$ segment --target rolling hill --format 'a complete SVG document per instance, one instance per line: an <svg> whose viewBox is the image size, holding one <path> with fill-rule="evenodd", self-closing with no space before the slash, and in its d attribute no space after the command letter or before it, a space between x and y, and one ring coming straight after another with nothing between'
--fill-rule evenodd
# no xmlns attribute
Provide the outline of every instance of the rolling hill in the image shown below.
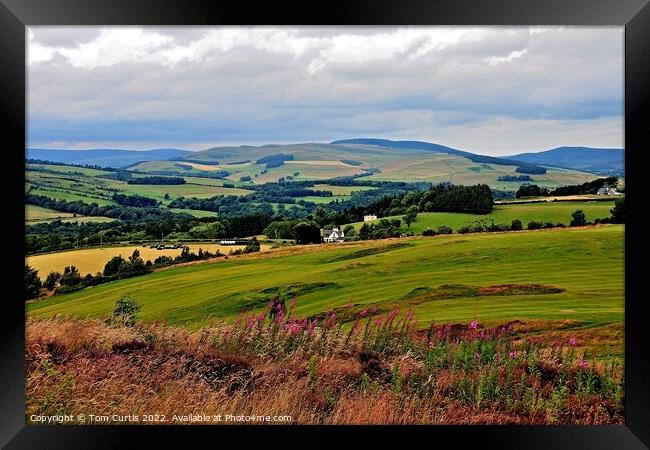
<svg viewBox="0 0 650 450"><path fill-rule="evenodd" d="M39 149L31 148L26 151L26 158L66 163L96 165L106 167L124 168L140 162L149 161L165 160L182 157L193 152L175 149L158 149L143 151L115 149L68 150Z"/></svg>
<svg viewBox="0 0 650 450"><path fill-rule="evenodd" d="M102 150L75 151L31 149L27 152L30 158L81 164L92 164L117 167L126 167L151 174L166 175L190 175L224 179L235 182L248 181L257 185L283 178L289 180L324 180L336 177L362 177L366 180L397 181L451 182L457 184L471 184L484 183L496 189L516 190L522 182L498 180L503 176L530 173L534 183L546 187L579 184L592 180L598 176L586 170L563 167L564 159L554 160L552 154L544 158L545 173L539 173L542 163L481 155L432 143L417 141L398 141L364 138L321 143L280 144L256 146L218 147L192 152L168 149L146 151ZM605 161L597 167L606 167Z"/></svg>
<svg viewBox="0 0 650 450"><path fill-rule="evenodd" d="M539 152L524 153L507 157L508 159L533 164L580 170L601 174L624 175L624 168L625 158L623 149L605 148L575 147L561 147Z"/></svg>

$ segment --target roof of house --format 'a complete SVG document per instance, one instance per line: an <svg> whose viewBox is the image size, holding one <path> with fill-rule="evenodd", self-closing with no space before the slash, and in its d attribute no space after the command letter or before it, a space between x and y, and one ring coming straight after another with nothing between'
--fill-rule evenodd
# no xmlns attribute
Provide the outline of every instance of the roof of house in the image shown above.
<svg viewBox="0 0 650 450"><path fill-rule="evenodd" d="M333 229L329 230L325 229L324 232L324 236L325 238L329 237L333 234L336 233L336 236L340 237L344 236L344 232L338 229Z"/></svg>

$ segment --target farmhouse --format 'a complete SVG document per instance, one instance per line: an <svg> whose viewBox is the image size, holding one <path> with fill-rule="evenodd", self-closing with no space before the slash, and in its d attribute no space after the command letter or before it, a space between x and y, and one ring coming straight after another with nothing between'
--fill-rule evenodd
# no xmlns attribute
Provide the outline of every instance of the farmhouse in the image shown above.
<svg viewBox="0 0 650 450"><path fill-rule="evenodd" d="M377 220L377 216L375 215L364 215L364 222L373 221L373 220Z"/></svg>
<svg viewBox="0 0 650 450"><path fill-rule="evenodd" d="M343 231L338 229L339 228L335 228L330 230L325 229L323 238L324 242L328 243L337 242L344 242L344 235Z"/></svg>
<svg viewBox="0 0 650 450"><path fill-rule="evenodd" d="M597 191L597 195L616 195L620 194L615 187L603 186Z"/></svg>

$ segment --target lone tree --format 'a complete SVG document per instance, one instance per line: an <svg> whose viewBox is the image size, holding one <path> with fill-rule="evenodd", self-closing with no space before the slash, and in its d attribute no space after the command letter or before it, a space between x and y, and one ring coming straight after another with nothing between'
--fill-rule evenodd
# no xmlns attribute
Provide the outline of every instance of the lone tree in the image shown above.
<svg viewBox="0 0 650 450"><path fill-rule="evenodd" d="M48 275L43 285L46 289L50 290L50 291L54 289L60 280L62 275L59 272L53 271L48 274Z"/></svg>
<svg viewBox="0 0 650 450"><path fill-rule="evenodd" d="M572 213L572 219L570 223L570 226L581 226L586 225L586 218L584 212L581 210L577 210Z"/></svg>
<svg viewBox="0 0 650 450"><path fill-rule="evenodd" d="M120 256L114 256L107 262L104 268L103 273L104 276L110 276L114 275L118 273L123 264L126 264L126 260Z"/></svg>
<svg viewBox="0 0 650 450"><path fill-rule="evenodd" d="M321 239L320 228L318 224L312 221L306 222L301 222L293 227L293 231L296 237L296 243L301 244L320 243L322 238Z"/></svg>
<svg viewBox="0 0 650 450"><path fill-rule="evenodd" d="M418 207L414 205L412 205L406 210L406 214L403 217L404 222L406 223L408 228L410 228L410 224L416 221L417 216L418 212Z"/></svg>
<svg viewBox="0 0 650 450"><path fill-rule="evenodd" d="M611 223L625 223L625 205L624 198L616 199L614 208L610 210L611 216Z"/></svg>
<svg viewBox="0 0 650 450"><path fill-rule="evenodd" d="M123 295L116 301L116 305L112 315L112 322L131 326L135 325L136 314L140 311L141 307L128 293Z"/></svg>
<svg viewBox="0 0 650 450"><path fill-rule="evenodd" d="M34 298L38 295L39 291L42 286L41 280L38 276L38 270L33 268L29 265L25 265L25 280L26 300Z"/></svg>

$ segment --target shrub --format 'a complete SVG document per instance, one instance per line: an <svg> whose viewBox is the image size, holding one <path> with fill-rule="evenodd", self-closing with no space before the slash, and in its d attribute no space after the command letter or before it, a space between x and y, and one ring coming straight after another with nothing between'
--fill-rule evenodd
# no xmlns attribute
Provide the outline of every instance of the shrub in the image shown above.
<svg viewBox="0 0 650 450"><path fill-rule="evenodd" d="M581 210L577 210L572 213L572 219L570 223L570 226L581 226L586 225L586 218L584 212Z"/></svg>
<svg viewBox="0 0 650 450"><path fill-rule="evenodd" d="M112 314L112 322L123 324L129 326L135 325L136 314L140 311L141 307L129 294L124 294L116 301L116 305Z"/></svg>
<svg viewBox="0 0 650 450"><path fill-rule="evenodd" d="M535 230L543 228L543 224L540 222L534 221L528 222L527 229L531 230Z"/></svg>
<svg viewBox="0 0 650 450"><path fill-rule="evenodd" d="M518 231L523 229L523 227L522 222L518 219L514 219L511 223L510 229L513 231Z"/></svg>
<svg viewBox="0 0 650 450"><path fill-rule="evenodd" d="M452 228L448 227L444 225L442 225L438 227L436 231L437 234L452 234L453 232Z"/></svg>
<svg viewBox="0 0 650 450"><path fill-rule="evenodd" d="M432 229L429 227L426 228L426 229L422 231L422 236L432 236L436 235L436 232Z"/></svg>

